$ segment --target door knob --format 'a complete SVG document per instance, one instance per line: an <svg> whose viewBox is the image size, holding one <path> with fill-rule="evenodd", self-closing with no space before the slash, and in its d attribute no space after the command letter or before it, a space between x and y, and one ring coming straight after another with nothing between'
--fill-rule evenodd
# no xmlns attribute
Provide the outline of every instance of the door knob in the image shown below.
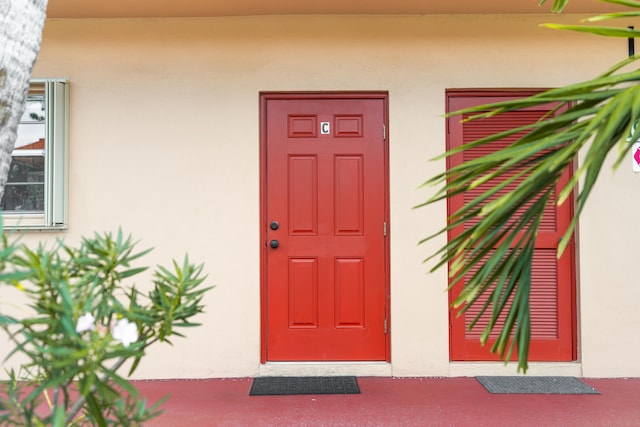
<svg viewBox="0 0 640 427"><path fill-rule="evenodd" d="M279 241L274 239L270 241L270 247L274 249L278 248L279 246Z"/></svg>
<svg viewBox="0 0 640 427"><path fill-rule="evenodd" d="M274 221L270 223L270 226L271 230L275 230L274 231L278 229L279 228L279 224L278 221Z"/></svg>

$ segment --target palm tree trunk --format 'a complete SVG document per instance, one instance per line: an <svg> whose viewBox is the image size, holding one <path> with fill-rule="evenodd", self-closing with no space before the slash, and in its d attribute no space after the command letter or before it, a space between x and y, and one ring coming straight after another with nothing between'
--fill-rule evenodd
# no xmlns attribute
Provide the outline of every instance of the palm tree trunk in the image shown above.
<svg viewBox="0 0 640 427"><path fill-rule="evenodd" d="M0 0L0 201L4 193L5 185L7 181L12 152L16 141L18 125L24 111L31 75L40 47L48 0Z"/></svg>

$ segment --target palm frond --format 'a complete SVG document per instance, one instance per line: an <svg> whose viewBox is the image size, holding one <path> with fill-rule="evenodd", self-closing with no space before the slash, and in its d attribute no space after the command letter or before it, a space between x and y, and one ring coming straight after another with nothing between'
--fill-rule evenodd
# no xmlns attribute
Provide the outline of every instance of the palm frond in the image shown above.
<svg viewBox="0 0 640 427"><path fill-rule="evenodd" d="M519 369L527 370L531 328L529 297L531 286L531 269L535 240L545 208L563 173L572 166L580 151L586 150L583 162L566 185L559 189L557 204L563 204L575 193L576 207L571 223L558 247L558 258L565 250L606 159L614 147L618 147L616 166L623 160L632 142L640 136L640 130L633 125L640 120L640 70L623 71L635 62L636 57L622 61L593 79L546 91L527 98L468 108L449 114L464 120L475 120L556 102L559 106L555 113L529 125L491 135L453 149L437 158L448 157L511 137L517 136L515 141L503 149L458 165L427 180L423 185L439 187L437 193L418 206L428 205L473 190L502 176L500 183L483 191L450 216L447 225L420 243L442 235L449 235L448 242L424 261L437 260L432 271L448 264L451 287L464 283L453 305L463 313L475 304L481 306L470 326L474 326L480 317L489 316L489 322L480 335L485 344L503 312L505 321L491 350L507 360L517 348ZM628 30L597 30L588 26L589 33L617 36L630 34ZM509 185L514 188L507 192L501 191ZM553 26L557 28L575 29L569 26Z"/></svg>
<svg viewBox="0 0 640 427"><path fill-rule="evenodd" d="M552 6L551 11L556 13L560 13L564 8L568 2L568 0L554 0ZM545 2L546 4L546 0L540 0L539 5L540 6L542 6Z"/></svg>

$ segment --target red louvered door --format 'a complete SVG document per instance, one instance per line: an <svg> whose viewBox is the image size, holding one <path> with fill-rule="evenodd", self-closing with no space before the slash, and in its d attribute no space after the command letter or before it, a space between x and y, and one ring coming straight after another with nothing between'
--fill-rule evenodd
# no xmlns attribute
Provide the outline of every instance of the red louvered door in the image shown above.
<svg viewBox="0 0 640 427"><path fill-rule="evenodd" d="M566 361L575 360L575 251L573 241L558 260L557 258L558 242L568 227L574 206L570 200L557 207L555 197L546 208L536 243L532 272L532 286L530 298L532 332L529 361ZM461 122L459 117L448 118L448 150L488 135L534 122L550 112L552 105L543 108L539 107L501 114L490 118ZM488 322L482 318L470 332L468 326L478 312L472 309L459 317L456 308L450 311L450 349L451 361L481 361L498 360L499 356L490 353L491 341L484 347L480 345L479 337ZM451 112L473 106L529 96L535 92L476 92L449 91L447 95L447 110ZM449 167L501 149L514 141L517 135L495 143L454 156L449 159ZM450 199L448 209L450 214L472 200L480 193L498 183L494 180L474 190ZM450 290L450 301L454 300L463 285L459 285ZM559 185L560 189L571 177L567 171ZM463 230L459 229L451 231L450 238L454 237ZM499 323L494 330L499 330L503 323ZM494 332L492 340L498 335Z"/></svg>

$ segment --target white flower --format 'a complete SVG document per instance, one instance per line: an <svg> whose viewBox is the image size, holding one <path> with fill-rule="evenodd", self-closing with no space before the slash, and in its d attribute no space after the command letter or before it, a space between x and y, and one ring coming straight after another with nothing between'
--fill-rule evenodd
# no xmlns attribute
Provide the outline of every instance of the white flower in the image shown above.
<svg viewBox="0 0 640 427"><path fill-rule="evenodd" d="M113 328L112 333L113 338L119 341L121 341L124 347L128 347L132 343L138 340L138 331L137 326L134 322L130 322L125 318L119 320Z"/></svg>
<svg viewBox="0 0 640 427"><path fill-rule="evenodd" d="M86 331L90 331L94 330L95 326L95 320L94 316L90 313L86 313L78 318L76 329L76 333L81 333Z"/></svg>

